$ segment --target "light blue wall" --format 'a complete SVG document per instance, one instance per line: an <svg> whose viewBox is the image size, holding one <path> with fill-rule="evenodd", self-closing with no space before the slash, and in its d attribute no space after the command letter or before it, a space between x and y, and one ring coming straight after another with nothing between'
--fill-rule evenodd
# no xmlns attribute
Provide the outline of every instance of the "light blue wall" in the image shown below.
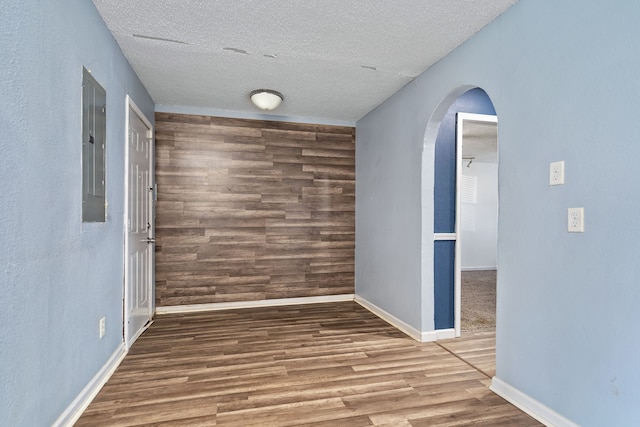
<svg viewBox="0 0 640 427"><path fill-rule="evenodd" d="M416 83L412 82L370 114L358 122L356 129L356 220L355 283L357 295L420 331L422 319L421 312L420 276L421 244L420 225L421 211L420 190L420 147L424 130L415 126L424 110L418 97ZM424 294L433 307L433 285L430 293ZM433 329L433 313L431 313L431 329ZM433 230L433 218L430 223Z"/></svg>
<svg viewBox="0 0 640 427"><path fill-rule="evenodd" d="M429 330L433 310L426 292L432 287L432 250L420 244L420 235L427 241L433 232L433 145L435 130L448 106L466 87L481 86L493 100L499 119L499 175L500 209L498 255L498 324L497 377L582 426L635 425L640 418L640 262L640 223L632 219L640 209L637 187L640 183L640 127L638 102L640 91L640 2L522 0L509 11L357 123L357 183L356 292L415 327ZM567 207L585 207L585 234L567 234ZM548 186L549 162L566 161L566 185L557 187Z"/></svg>
<svg viewBox="0 0 640 427"><path fill-rule="evenodd" d="M112 355L122 341L122 328L125 96L128 92L149 119L153 119L153 102L125 59L91 2L87 0L65 0L29 1L0 0L0 269L0 426L50 426ZM107 222L98 224L81 224L81 96L82 66L88 67L107 92ZM98 320L106 316L106 337L98 340Z"/></svg>

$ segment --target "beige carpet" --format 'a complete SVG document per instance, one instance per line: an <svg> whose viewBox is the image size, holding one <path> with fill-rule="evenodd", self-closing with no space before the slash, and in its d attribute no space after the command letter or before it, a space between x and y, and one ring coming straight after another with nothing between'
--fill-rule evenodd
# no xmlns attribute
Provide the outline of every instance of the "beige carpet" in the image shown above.
<svg viewBox="0 0 640 427"><path fill-rule="evenodd" d="M461 327L462 331L478 331L495 329L496 297L496 270L479 271L463 271L461 285L462 289L461 298Z"/></svg>

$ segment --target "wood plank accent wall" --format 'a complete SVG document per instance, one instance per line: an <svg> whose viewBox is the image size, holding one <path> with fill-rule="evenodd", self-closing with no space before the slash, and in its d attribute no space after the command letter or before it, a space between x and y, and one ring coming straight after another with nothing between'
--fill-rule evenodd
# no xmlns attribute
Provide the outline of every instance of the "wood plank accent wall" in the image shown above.
<svg viewBox="0 0 640 427"><path fill-rule="evenodd" d="M162 306L347 294L354 293L355 208L355 128L162 113L156 113L156 179L158 191L156 230L156 304Z"/></svg>

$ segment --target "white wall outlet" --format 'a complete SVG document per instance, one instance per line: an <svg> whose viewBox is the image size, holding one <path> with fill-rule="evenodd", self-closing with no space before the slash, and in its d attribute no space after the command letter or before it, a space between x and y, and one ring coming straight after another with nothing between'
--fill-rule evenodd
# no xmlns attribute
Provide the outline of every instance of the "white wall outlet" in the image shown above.
<svg viewBox="0 0 640 427"><path fill-rule="evenodd" d="M559 185L564 184L564 161L557 161L559 162L554 162L550 164L549 185Z"/></svg>
<svg viewBox="0 0 640 427"><path fill-rule="evenodd" d="M99 337L101 340L104 336L106 332L106 319L105 317L101 317L99 321Z"/></svg>
<svg viewBox="0 0 640 427"><path fill-rule="evenodd" d="M577 233L584 233L584 208L580 207L581 208L568 208L568 232Z"/></svg>

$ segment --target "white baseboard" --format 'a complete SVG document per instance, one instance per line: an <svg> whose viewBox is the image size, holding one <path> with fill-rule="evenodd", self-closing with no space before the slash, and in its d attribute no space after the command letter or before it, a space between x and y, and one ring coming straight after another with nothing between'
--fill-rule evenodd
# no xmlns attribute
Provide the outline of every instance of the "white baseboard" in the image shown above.
<svg viewBox="0 0 640 427"><path fill-rule="evenodd" d="M423 332L421 334L421 342L432 342L445 339L449 339L456 338L455 328L445 329Z"/></svg>
<svg viewBox="0 0 640 427"><path fill-rule="evenodd" d="M370 302L356 294L354 301L374 314L378 317L390 324L418 342L421 342L421 333L416 329Z"/></svg>
<svg viewBox="0 0 640 427"><path fill-rule="evenodd" d="M113 374L124 358L126 354L124 343L121 343L109 359L62 414L58 418L53 424L54 427L71 427L80 417L104 385Z"/></svg>
<svg viewBox="0 0 640 427"><path fill-rule="evenodd" d="M517 389L497 378L493 377L490 389L497 394L509 402L548 427L579 427L579 425L562 416L550 408L534 399Z"/></svg>
<svg viewBox="0 0 640 427"><path fill-rule="evenodd" d="M378 317L390 324L418 342L431 342L443 339L456 338L455 329L446 329L423 332L421 332L403 321L394 316L372 303L361 297L356 294L354 301L374 314Z"/></svg>
<svg viewBox="0 0 640 427"><path fill-rule="evenodd" d="M252 301L228 302L215 303L172 306L156 307L156 315L169 314L199 312L247 308L294 305L336 302L354 301L354 294L342 294L338 295L333 295L295 298L272 299Z"/></svg>
<svg viewBox="0 0 640 427"><path fill-rule="evenodd" d="M474 267L461 267L461 271L484 271L497 270L497 266L478 266Z"/></svg>

